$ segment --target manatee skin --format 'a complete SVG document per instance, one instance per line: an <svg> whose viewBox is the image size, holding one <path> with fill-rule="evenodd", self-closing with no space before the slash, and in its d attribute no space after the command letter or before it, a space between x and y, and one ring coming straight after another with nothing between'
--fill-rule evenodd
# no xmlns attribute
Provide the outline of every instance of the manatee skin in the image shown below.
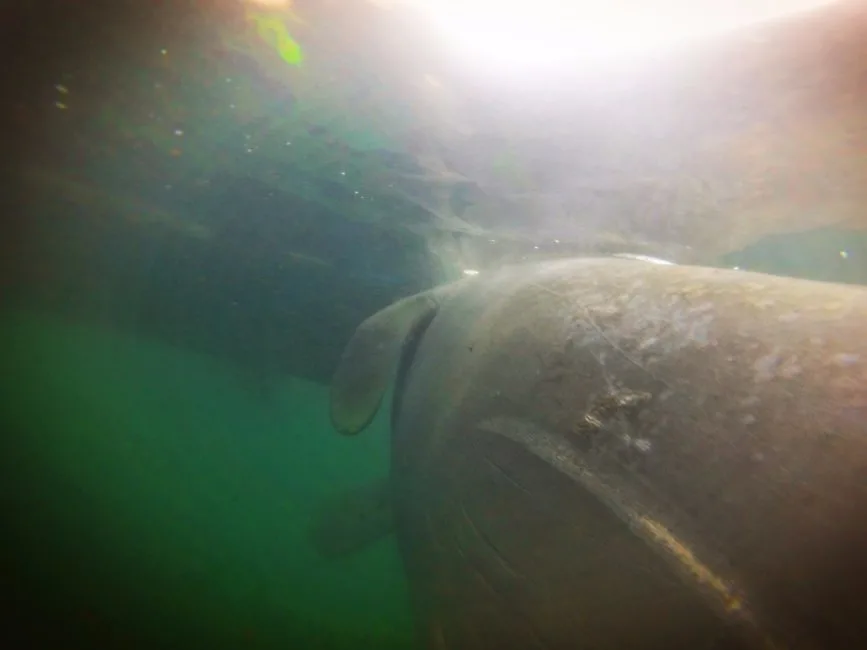
<svg viewBox="0 0 867 650"><path fill-rule="evenodd" d="M404 349L393 408L392 487L396 528L425 645L437 650L519 649L644 650L748 648L845 649L867 646L867 289L727 270L659 265L624 259L576 259L519 267L463 281L438 306L437 313Z"/></svg>

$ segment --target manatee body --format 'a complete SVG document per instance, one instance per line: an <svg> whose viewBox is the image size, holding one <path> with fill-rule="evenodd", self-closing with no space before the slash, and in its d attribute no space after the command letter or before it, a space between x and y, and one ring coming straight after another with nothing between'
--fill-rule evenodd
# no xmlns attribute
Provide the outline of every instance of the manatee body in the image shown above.
<svg viewBox="0 0 867 650"><path fill-rule="evenodd" d="M572 259L501 270L405 299L366 320L349 343L332 384L332 420L339 431L354 435L371 420L397 365L393 413L391 493L394 521L424 642L432 649L600 649L867 648L867 289L727 270L663 265L624 259Z"/></svg>

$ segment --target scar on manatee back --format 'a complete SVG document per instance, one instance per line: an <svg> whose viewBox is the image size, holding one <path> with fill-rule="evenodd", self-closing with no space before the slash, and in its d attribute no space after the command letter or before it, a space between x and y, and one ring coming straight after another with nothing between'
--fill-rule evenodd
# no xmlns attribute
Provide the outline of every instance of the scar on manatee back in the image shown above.
<svg viewBox="0 0 867 650"><path fill-rule="evenodd" d="M616 455L638 451L646 454L652 447L651 441L634 435L631 426L642 409L652 398L652 394L646 391L636 391L623 388L611 388L606 392L591 399L587 409L582 417L572 427L572 442L585 451L605 449L612 443L616 444L613 450Z"/></svg>

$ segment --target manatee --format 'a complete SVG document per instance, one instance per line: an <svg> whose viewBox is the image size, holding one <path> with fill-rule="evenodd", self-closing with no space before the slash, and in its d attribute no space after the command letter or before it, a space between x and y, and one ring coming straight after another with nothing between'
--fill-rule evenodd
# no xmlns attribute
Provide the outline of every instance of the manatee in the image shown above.
<svg viewBox="0 0 867 650"><path fill-rule="evenodd" d="M867 289L724 269L654 264L637 259L582 258L517 266L467 279L402 300L362 322L346 348L331 386L331 416L336 430L354 436L370 422L393 378L390 488L374 491L380 512L386 498L408 578L422 645L433 650L522 649L827 649L864 647L867 637Z"/></svg>

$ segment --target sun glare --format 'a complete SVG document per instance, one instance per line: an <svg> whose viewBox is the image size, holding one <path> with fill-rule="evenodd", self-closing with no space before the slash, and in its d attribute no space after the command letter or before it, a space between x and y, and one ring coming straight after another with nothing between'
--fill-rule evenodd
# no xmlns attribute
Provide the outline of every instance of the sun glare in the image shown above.
<svg viewBox="0 0 867 650"><path fill-rule="evenodd" d="M416 5L431 21L444 40L468 56L500 62L507 65L520 64L558 63L570 60L630 55L673 47L741 26L824 4L828 0L643 0L535 0L531 2L512 0L405 0Z"/></svg>

